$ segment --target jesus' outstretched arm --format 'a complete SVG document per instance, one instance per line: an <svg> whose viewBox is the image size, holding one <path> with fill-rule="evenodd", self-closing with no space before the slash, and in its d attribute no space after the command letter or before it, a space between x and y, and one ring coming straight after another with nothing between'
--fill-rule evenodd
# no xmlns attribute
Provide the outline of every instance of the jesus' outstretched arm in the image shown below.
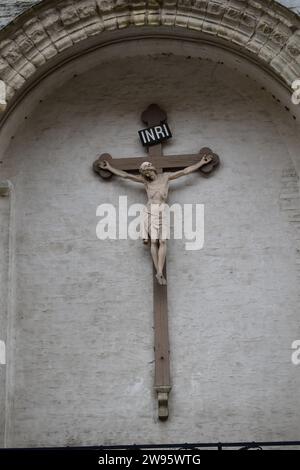
<svg viewBox="0 0 300 470"><path fill-rule="evenodd" d="M183 169L172 173L168 173L168 180L172 180L188 175L202 167L211 162L213 158L209 155L204 155L200 161L195 164L194 164Z"/></svg>
<svg viewBox="0 0 300 470"><path fill-rule="evenodd" d="M111 173L124 179L127 179L136 182L141 183L145 182L144 181L142 177L138 175L134 175L126 172L125 171L114 168L110 163L105 160L99 162L99 166L101 169L110 171Z"/></svg>

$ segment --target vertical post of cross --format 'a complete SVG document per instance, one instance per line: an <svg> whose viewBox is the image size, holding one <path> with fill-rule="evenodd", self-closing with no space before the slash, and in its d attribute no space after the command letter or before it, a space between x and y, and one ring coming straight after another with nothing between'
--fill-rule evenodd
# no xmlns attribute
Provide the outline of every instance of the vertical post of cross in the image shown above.
<svg viewBox="0 0 300 470"><path fill-rule="evenodd" d="M168 401L171 389L170 370L170 353L169 340L168 317L167 285L160 285L155 278L156 272L153 265L153 294L154 316L154 332L155 338L154 342L155 364L155 372L154 389L157 394L158 404L158 418L163 421L168 419L169 413ZM160 125L167 120L167 114L156 105L152 104L147 109L142 115L142 120L146 125L151 126ZM163 162L161 166L157 166L157 159L163 160L162 143L147 147L150 160L155 157L156 161L156 168L158 172L162 172ZM164 275L167 280L167 270L165 261L164 271Z"/></svg>

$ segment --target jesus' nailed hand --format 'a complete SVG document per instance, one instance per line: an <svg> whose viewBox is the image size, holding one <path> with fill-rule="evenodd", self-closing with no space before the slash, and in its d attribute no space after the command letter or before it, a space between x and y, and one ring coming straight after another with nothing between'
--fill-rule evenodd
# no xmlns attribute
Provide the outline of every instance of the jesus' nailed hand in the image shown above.
<svg viewBox="0 0 300 470"><path fill-rule="evenodd" d="M150 238L151 244L151 253L156 272L156 279L160 285L165 285L166 281L163 272L166 256L166 235L168 231L164 225L166 218L162 216L162 209L167 200L169 185L169 181L188 175L211 162L214 158L209 155L204 155L200 161L179 171L159 173L153 164L147 161L143 162L139 169L140 175L136 175L117 169L110 165L108 161L99 161L99 167L104 170L108 170L115 175L125 179L144 184L148 199L147 207L145 207L143 219L143 237L144 243L148 243Z"/></svg>

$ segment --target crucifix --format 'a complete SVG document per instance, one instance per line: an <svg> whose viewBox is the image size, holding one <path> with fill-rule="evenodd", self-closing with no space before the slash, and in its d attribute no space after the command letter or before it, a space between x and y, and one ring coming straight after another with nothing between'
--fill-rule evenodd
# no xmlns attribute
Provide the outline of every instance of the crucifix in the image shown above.
<svg viewBox="0 0 300 470"><path fill-rule="evenodd" d="M168 325L167 283L166 254L166 230L163 213L168 194L169 182L198 170L205 176L209 175L219 164L219 157L208 148L202 148L198 154L164 156L162 150L162 143L171 137L171 133L167 123L167 115L159 106L152 104L143 112L141 119L149 127L139 132L142 143L148 149L148 157L146 162L144 157L113 159L109 153L102 154L93 164L94 171L104 179L109 179L114 175L143 184L148 195L148 202L144 212L143 223L143 239L146 244L150 241L153 264L153 289L155 349L155 378L154 389L157 394L158 404L158 416L160 420L167 420L169 413L168 400L171 389L170 370L170 355Z"/></svg>

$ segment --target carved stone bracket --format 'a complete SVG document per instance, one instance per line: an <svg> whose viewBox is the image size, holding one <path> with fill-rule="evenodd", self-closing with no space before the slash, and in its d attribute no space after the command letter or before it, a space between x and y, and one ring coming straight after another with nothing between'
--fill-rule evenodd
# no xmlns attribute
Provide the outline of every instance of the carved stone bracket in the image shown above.
<svg viewBox="0 0 300 470"><path fill-rule="evenodd" d="M161 421L164 421L168 419L169 413L169 406L168 402L169 398L169 394L171 390L171 386L162 386L158 387L155 387L155 391L157 392L158 408L158 416Z"/></svg>

